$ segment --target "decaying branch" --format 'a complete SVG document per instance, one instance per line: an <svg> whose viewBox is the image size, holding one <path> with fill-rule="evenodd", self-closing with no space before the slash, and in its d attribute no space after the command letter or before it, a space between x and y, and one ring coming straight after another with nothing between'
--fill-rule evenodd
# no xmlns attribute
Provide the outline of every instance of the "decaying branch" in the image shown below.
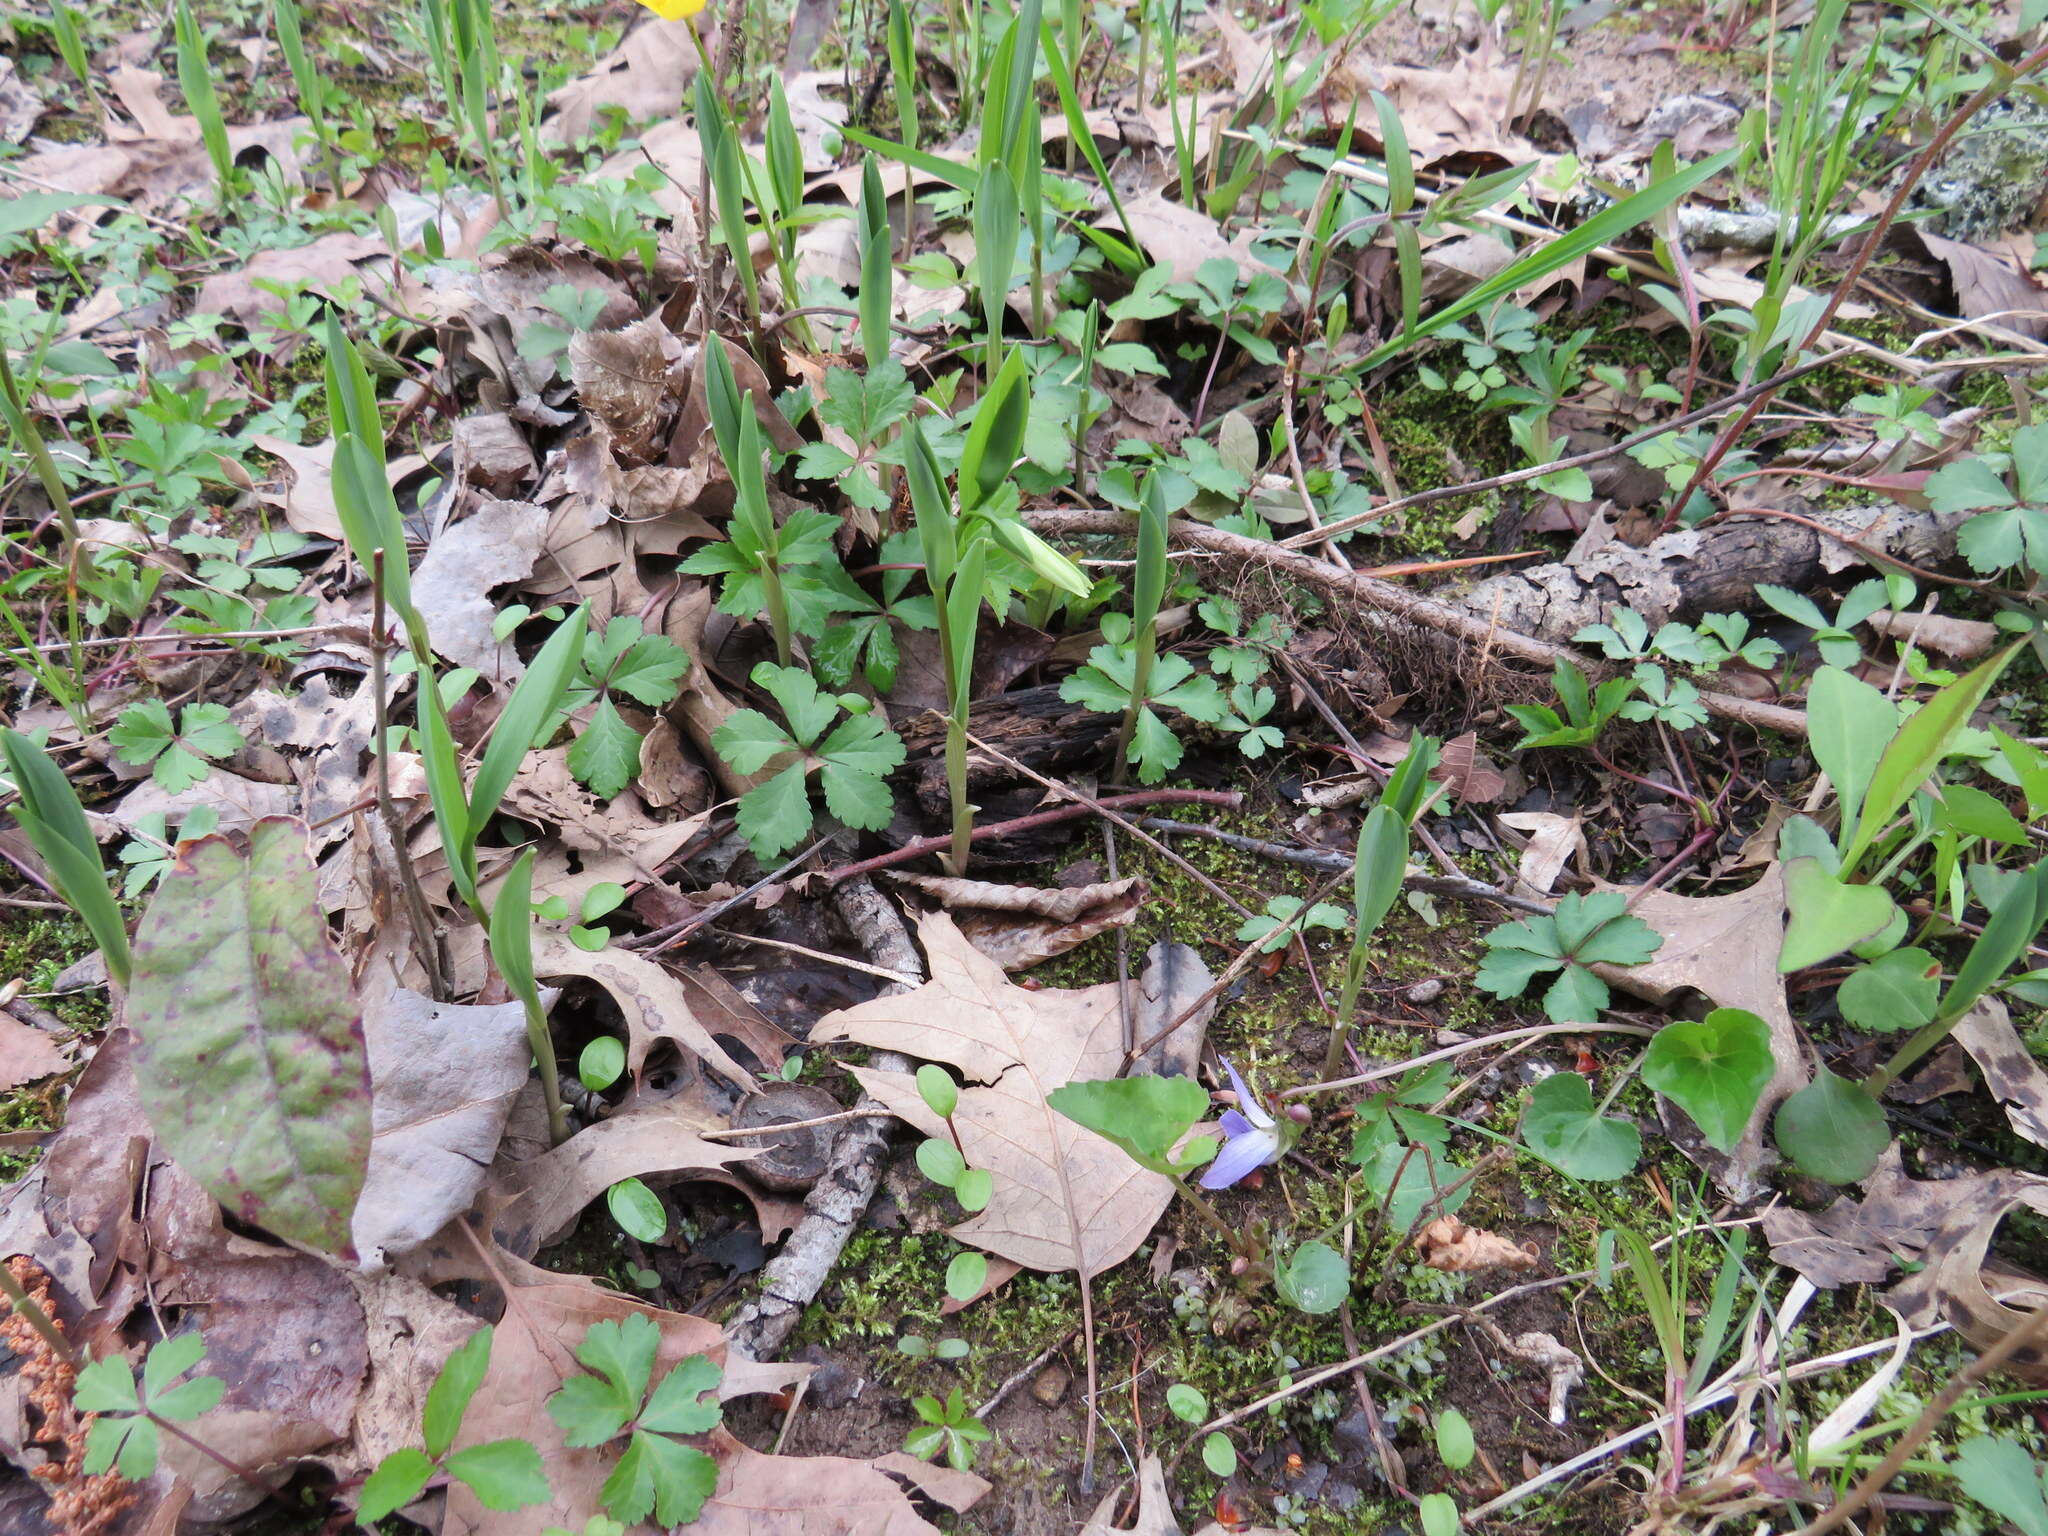
<svg viewBox="0 0 2048 1536"><path fill-rule="evenodd" d="M1276 545L1185 520L1174 521L1169 536L1178 544L1229 558L1258 563L1319 590L1370 619L1374 616L1455 637L1491 655L1509 656L1546 668L1565 658L1584 666L1586 657L1569 647L1504 627L1490 610L1474 611L1470 594L1460 602L1445 602L1368 575L1343 570ZM1803 737L1806 727L1804 712L1702 689L1700 699L1714 715L1760 728ZM1040 511L1029 514L1031 526L1042 535L1057 536L1131 532L1132 521L1117 511Z"/></svg>
<svg viewBox="0 0 2048 1536"><path fill-rule="evenodd" d="M730 1348L745 1359L762 1360L777 1356L807 1306L822 1289L851 1234L860 1223L879 1184L888 1149L891 1112L865 1094L854 1108L865 1117L850 1121L837 1139L825 1169L805 1200L805 1214L774 1259L763 1268L758 1294L726 1329ZM830 896L843 921L878 965L908 976L924 976L924 963L900 915L867 877L856 877L834 887ZM878 1070L908 1073L914 1064L897 1052L876 1051L870 1061ZM910 988L892 984L885 992L906 992Z"/></svg>

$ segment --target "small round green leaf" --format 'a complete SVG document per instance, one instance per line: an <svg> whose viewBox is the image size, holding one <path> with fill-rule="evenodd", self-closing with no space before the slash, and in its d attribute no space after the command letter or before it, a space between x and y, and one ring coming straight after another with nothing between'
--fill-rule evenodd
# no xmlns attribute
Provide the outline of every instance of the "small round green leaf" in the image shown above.
<svg viewBox="0 0 2048 1536"><path fill-rule="evenodd" d="M583 1086L594 1093L611 1087L624 1072L626 1064L625 1046L614 1036L601 1036L587 1043L579 1057L577 1072Z"/></svg>
<svg viewBox="0 0 2048 1536"><path fill-rule="evenodd" d="M1202 1456L1205 1466L1216 1476L1226 1478L1234 1474L1237 1468L1238 1458L1233 1445L1227 1436L1219 1431L1210 1434L1203 1443Z"/></svg>
<svg viewBox="0 0 2048 1536"><path fill-rule="evenodd" d="M980 1252L966 1251L955 1256L948 1267L945 1284L948 1296L957 1301L965 1302L974 1298L981 1290L986 1281L988 1268L986 1259Z"/></svg>
<svg viewBox="0 0 2048 1536"><path fill-rule="evenodd" d="M1777 1112L1774 1128L1778 1145L1802 1171L1831 1183L1846 1184L1862 1180L1874 1169L1890 1137L1882 1108L1860 1086L1823 1069L1812 1083L1787 1099Z"/></svg>
<svg viewBox="0 0 2048 1536"><path fill-rule="evenodd" d="M918 1334L906 1334L897 1339L895 1345L898 1352L907 1357L914 1358L923 1358L931 1354L931 1345L927 1339Z"/></svg>
<svg viewBox="0 0 2048 1536"><path fill-rule="evenodd" d="M1419 1503L1418 1513L1424 1536L1455 1536L1461 1525L1455 1500L1448 1494L1438 1492L1423 1496Z"/></svg>
<svg viewBox="0 0 2048 1536"><path fill-rule="evenodd" d="M629 1235L643 1242L656 1242L666 1234L668 1222L667 1213L658 1196L638 1177L629 1177L610 1186L606 1196L608 1209L618 1226Z"/></svg>
<svg viewBox="0 0 2048 1536"><path fill-rule="evenodd" d="M1460 1411L1453 1407L1444 1409L1437 1418L1435 1431L1438 1454L1446 1466L1454 1471L1461 1470L1471 1463L1475 1455L1476 1443L1470 1423Z"/></svg>
<svg viewBox="0 0 2048 1536"><path fill-rule="evenodd" d="M1208 1403L1205 1395L1198 1389L1186 1384L1175 1384L1167 1388L1165 1399L1168 1410L1184 1422L1197 1425L1208 1418Z"/></svg>
<svg viewBox="0 0 2048 1536"><path fill-rule="evenodd" d="M1349 1293L1349 1269L1340 1254L1324 1242L1310 1241L1297 1248L1277 1277L1276 1284L1282 1298L1303 1312L1318 1315L1332 1312L1342 1305Z"/></svg>
<svg viewBox="0 0 2048 1536"><path fill-rule="evenodd" d="M624 886L615 882L599 882L586 892L581 903L581 918L583 923L592 924L616 909L625 901L627 893Z"/></svg>
<svg viewBox="0 0 2048 1536"><path fill-rule="evenodd" d="M923 1100L933 1113L943 1117L950 1117L956 1111L958 1102L958 1087L951 1075L942 1067L928 1063L919 1067L916 1073L916 1085Z"/></svg>
<svg viewBox="0 0 2048 1536"><path fill-rule="evenodd" d="M955 1197L963 1210L972 1213L985 1209L993 1196L993 1177L990 1171L983 1169L966 1169L956 1180L953 1187Z"/></svg>
<svg viewBox="0 0 2048 1536"><path fill-rule="evenodd" d="M957 1337L948 1337L938 1341L932 1350L935 1357L942 1360L954 1360L965 1358L971 1350L967 1340Z"/></svg>
<svg viewBox="0 0 2048 1536"><path fill-rule="evenodd" d="M1635 1127L1625 1121L1596 1114L1587 1082L1575 1072L1560 1071L1540 1081L1532 1091L1522 1127L1524 1141L1535 1154L1571 1177L1599 1181L1623 1178L1634 1168L1640 1156L1641 1138Z"/></svg>
<svg viewBox="0 0 2048 1536"><path fill-rule="evenodd" d="M939 1138L927 1138L917 1147L916 1160L921 1171L933 1182L949 1189L954 1187L966 1169L965 1160L950 1140Z"/></svg>

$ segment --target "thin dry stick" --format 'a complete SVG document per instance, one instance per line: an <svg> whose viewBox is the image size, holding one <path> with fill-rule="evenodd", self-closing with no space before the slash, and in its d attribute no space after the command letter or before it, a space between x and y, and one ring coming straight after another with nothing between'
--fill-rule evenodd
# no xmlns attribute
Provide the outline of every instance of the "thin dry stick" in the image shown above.
<svg viewBox="0 0 2048 1536"><path fill-rule="evenodd" d="M1261 562L1323 591L1341 602L1357 602L1400 619L1549 668L1564 659L1582 665L1584 658L1569 648L1505 630L1472 613L1360 572L1347 572L1287 548L1183 519L1170 524L1169 535L1180 543L1242 559ZM1716 716L1797 737L1806 735L1806 717L1802 711L1703 690L1699 701ZM1121 512L1089 509L1033 512L1027 515L1031 528L1044 535L1131 534L1133 521ZM1344 524L1332 523L1324 531L1333 533Z"/></svg>
<svg viewBox="0 0 2048 1536"><path fill-rule="evenodd" d="M1072 1341L1079 1329L1070 1329L1053 1344L1041 1352L1028 1363L1003 1381L989 1398L975 1409L974 1417L985 1420L1019 1386L1032 1377Z"/></svg>
<svg viewBox="0 0 2048 1536"><path fill-rule="evenodd" d="M393 869L412 926L415 951L425 971L431 995L439 1004L452 1001L453 991L442 954L439 934L420 886L391 790L389 763L390 734L387 685L387 658L391 642L386 630L385 552L381 547L372 552L373 617L370 648L371 652L375 740L376 803L390 846Z"/></svg>
<svg viewBox="0 0 2048 1536"><path fill-rule="evenodd" d="M1844 1498L1810 1522L1793 1536L1821 1536L1842 1526L1877 1497L1969 1389L2022 1349L2048 1340L2048 1310L2035 1310L2018 1326L1950 1379L1882 1460Z"/></svg>
<svg viewBox="0 0 2048 1536"><path fill-rule="evenodd" d="M1104 801L1049 778L967 732L967 741L997 761L1057 794L1077 802L1132 834L1190 876L1211 894L1244 917L1251 917L1251 911L1213 880L1163 843L1114 810Z"/></svg>
<svg viewBox="0 0 2048 1536"><path fill-rule="evenodd" d="M712 932L740 944L767 947L793 953L831 965L873 976L898 985L917 986L920 979L882 967L788 941L755 934L745 934L722 928L712 928Z"/></svg>
<svg viewBox="0 0 2048 1536"><path fill-rule="evenodd" d="M1290 347L1283 374L1281 418L1283 422L1289 467L1296 492L1311 530L1322 531L1323 525L1307 484L1299 447L1295 415L1295 400L1299 358L1299 350ZM1352 562L1332 538L1324 536L1319 546L1330 561L1346 571L1353 568Z"/></svg>
<svg viewBox="0 0 2048 1536"><path fill-rule="evenodd" d="M1360 1086L1403 1074L1413 1069L1508 1041L1555 1034L1599 1032L1624 1034L1647 1038L1658 1032L1650 1027L1609 1021L1589 1024L1552 1024L1529 1026L1479 1037L1348 1078L1303 1085L1281 1091L1279 1098L1289 1099Z"/></svg>
<svg viewBox="0 0 2048 1536"><path fill-rule="evenodd" d="M914 840L888 853L823 872L827 880L834 882L871 873L950 848L951 833ZM1235 809L1243 803L1243 796L1235 792L1180 789L1158 789L1105 797L1098 804L1110 808L1166 803L1200 803ZM969 836L972 841L1009 835L1093 814L1096 806L1085 803L1052 808L1007 821L974 826Z"/></svg>
<svg viewBox="0 0 2048 1536"><path fill-rule="evenodd" d="M841 1123L859 1119L892 1118L891 1111L854 1109L807 1119L760 1126L698 1132L699 1139L709 1140L726 1140L777 1135L784 1132Z"/></svg>

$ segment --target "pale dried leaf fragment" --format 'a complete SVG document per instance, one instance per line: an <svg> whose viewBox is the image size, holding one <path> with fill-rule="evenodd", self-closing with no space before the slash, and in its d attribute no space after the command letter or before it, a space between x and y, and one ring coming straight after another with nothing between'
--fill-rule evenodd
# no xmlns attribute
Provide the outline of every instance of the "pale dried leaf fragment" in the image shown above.
<svg viewBox="0 0 2048 1536"><path fill-rule="evenodd" d="M591 980L609 992L622 1011L628 1032L627 1058L629 1071L638 1079L655 1044L666 1040L719 1074L742 1093L754 1091L754 1077L713 1039L693 1011L681 980L655 962L613 947L594 954L576 948L564 934L544 929L534 935L534 965L537 976L549 979L577 976Z"/></svg>
<svg viewBox="0 0 2048 1536"><path fill-rule="evenodd" d="M1417 1236L1417 1244L1424 1263L1428 1268L1461 1273L1496 1268L1524 1269L1534 1267L1539 1258L1532 1245L1525 1246L1491 1231L1469 1227L1453 1215L1432 1219Z"/></svg>
<svg viewBox="0 0 2048 1536"><path fill-rule="evenodd" d="M720 1464L718 1487L688 1530L691 1536L917 1536L939 1536L939 1529L921 1517L899 1478L943 1506L961 1512L978 1502L991 1485L973 1474L925 1463L897 1451L871 1461L840 1457L776 1457L757 1452L721 1429L712 1433L709 1448Z"/></svg>
<svg viewBox="0 0 2048 1536"><path fill-rule="evenodd" d="M1135 1251L1172 1198L1172 1182L1140 1167L1118 1147L1051 1110L1045 1095L1068 1082L1115 1077L1122 1063L1122 1010L1116 984L1031 992L1012 985L997 965L971 947L948 917L932 914L919 925L933 980L907 994L885 997L824 1017L813 1030L813 1042L848 1040L954 1066L967 1077L954 1118L969 1164L994 1173L995 1193L987 1209L951 1229L956 1238L1034 1269L1098 1275ZM910 1073L853 1069L864 1089L893 1113L930 1135L946 1135L946 1123L926 1106Z"/></svg>
<svg viewBox="0 0 2048 1536"><path fill-rule="evenodd" d="M72 1063L51 1035L5 1015L0 1015L0 1090L9 1090L68 1071Z"/></svg>
<svg viewBox="0 0 2048 1536"><path fill-rule="evenodd" d="M1518 884L1523 895L1548 896L1567 864L1576 856L1582 870L1588 853L1581 815L1566 816L1551 812L1504 812L1496 820L1524 836L1518 868Z"/></svg>
<svg viewBox="0 0 2048 1536"><path fill-rule="evenodd" d="M1984 996L1955 1026L1951 1036L1970 1055L2017 1134L2038 1145L2048 1145L2048 1074L2022 1041L2002 1000Z"/></svg>
<svg viewBox="0 0 2048 1536"><path fill-rule="evenodd" d="M659 438L687 384L679 371L685 348L657 316L648 316L615 331L579 332L569 346L570 377L585 408L609 429L617 451L642 464L654 458Z"/></svg>
<svg viewBox="0 0 2048 1536"><path fill-rule="evenodd" d="M1956 290L1958 307L1963 317L1985 321L1986 328L2037 338L2048 337L2048 289L2008 253L1990 251L1966 242L1948 239L1923 228L1917 232L1930 254L1947 265Z"/></svg>
<svg viewBox="0 0 2048 1536"><path fill-rule="evenodd" d="M492 632L499 608L490 598L492 589L528 578L539 558L549 519L549 510L529 501L486 501L471 517L439 533L421 560L412 578L413 598L426 622L433 649L454 664L474 668L492 682L511 682L525 670L515 648Z"/></svg>
<svg viewBox="0 0 2048 1536"><path fill-rule="evenodd" d="M961 931L976 948L1009 971L1022 970L1074 948L1098 934L1134 922L1146 891L1139 876L1071 888L1024 887L942 876L898 875L898 879L934 897L953 914Z"/></svg>
<svg viewBox="0 0 2048 1536"><path fill-rule="evenodd" d="M593 133L606 109L616 108L629 123L672 117L698 71L699 54L689 21L661 21L649 16L594 68L551 93L546 100L551 113L541 125L542 138L554 144L571 144ZM716 27L707 27L704 45L716 54Z"/></svg>
<svg viewBox="0 0 2048 1536"><path fill-rule="evenodd" d="M364 1029L372 1083L372 1136L368 1168L352 1221L355 1246L364 1268L372 1270L428 1241L450 1220L468 1210L483 1186L515 1098L530 1077L531 1059L522 1004L515 1001L491 1006L444 1005L409 989L396 987L365 1000Z"/></svg>

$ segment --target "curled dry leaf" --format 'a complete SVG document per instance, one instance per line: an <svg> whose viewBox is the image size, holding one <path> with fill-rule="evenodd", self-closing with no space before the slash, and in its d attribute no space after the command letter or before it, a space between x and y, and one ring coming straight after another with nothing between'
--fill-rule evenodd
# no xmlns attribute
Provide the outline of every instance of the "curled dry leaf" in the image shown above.
<svg viewBox="0 0 2048 1536"><path fill-rule="evenodd" d="M1538 1257L1533 1245L1526 1247L1491 1231L1469 1227L1453 1215L1434 1219L1417 1236L1418 1249L1426 1267L1453 1272L1469 1272L1494 1268L1524 1269L1535 1267Z"/></svg>
<svg viewBox="0 0 2048 1536"><path fill-rule="evenodd" d="M372 1085L373 1131L365 1183L353 1217L354 1241L361 1263L370 1270L432 1238L448 1221L468 1210L481 1190L517 1093L530 1080L531 1060L522 1005L515 1001L493 1006L444 1005L409 989L395 988L365 1005L364 1028Z"/></svg>
<svg viewBox="0 0 2048 1536"><path fill-rule="evenodd" d="M1030 991L1011 985L998 966L972 947L948 917L932 914L919 925L932 980L909 993L882 997L819 1020L813 1042L853 1041L956 1067L967 1079L953 1119L970 1165L992 1171L996 1190L988 1208L950 1230L958 1239L1034 1269L1098 1275L1135 1251L1172 1198L1171 1181L1141 1168L1118 1147L1051 1110L1047 1092L1072 1081L1115 1077L1122 1063L1122 1010L1116 985ZM946 1135L945 1122L929 1110L909 1073L853 1069L864 1089L893 1113L930 1135Z"/></svg>
<svg viewBox="0 0 2048 1536"><path fill-rule="evenodd" d="M54 1037L4 1014L0 1014L0 1090L8 1090L70 1070L70 1062L65 1051L58 1046Z"/></svg>
<svg viewBox="0 0 2048 1536"><path fill-rule="evenodd" d="M1980 1000L1956 1025L1951 1036L1977 1065L1994 1098L2002 1106L2015 1132L2035 1144L2048 1146L2048 1075L2013 1028L2005 1003L1988 995Z"/></svg>
<svg viewBox="0 0 2048 1536"><path fill-rule="evenodd" d="M489 1197L496 1239L508 1251L525 1259L566 1233L586 1206L623 1178L656 1175L714 1179L751 1193L750 1188L722 1171L746 1165L756 1151L743 1143L718 1143L701 1140L699 1130L722 1129L679 1097L598 1122L536 1158L495 1168ZM773 1241L795 1221L793 1204L754 1194L765 1240Z"/></svg>
<svg viewBox="0 0 2048 1536"><path fill-rule="evenodd" d="M1565 866L1577 854L1582 866L1587 851L1582 819L1578 814L1564 816L1549 812L1510 812L1497 817L1498 822L1526 836L1518 866L1518 883L1528 895L1549 895Z"/></svg>
<svg viewBox="0 0 2048 1536"><path fill-rule="evenodd" d="M692 1536L804 1536L828 1531L837 1536L939 1536L939 1528L925 1521L907 1495L905 1485L951 1510L964 1511L980 1500L991 1485L973 1474L931 1464L898 1452L867 1461L841 1457L778 1457L757 1452L721 1429L713 1432L708 1448L720 1464L718 1487L688 1530Z"/></svg>
<svg viewBox="0 0 2048 1536"><path fill-rule="evenodd" d="M1146 892L1140 876L1071 888L1035 888L940 876L900 875L896 878L934 897L955 915L955 923L969 942L1008 971L1021 970L1068 951L1098 934L1133 922Z"/></svg>
<svg viewBox="0 0 2048 1536"><path fill-rule="evenodd" d="M536 975L545 978L583 977L606 989L620 1008L628 1031L627 1065L636 1080L642 1075L650 1052L658 1042L667 1041L709 1068L742 1093L754 1088L754 1076L721 1047L695 1015L681 980L655 962L613 947L594 954L576 948L564 934L541 929L534 935L534 964Z"/></svg>

